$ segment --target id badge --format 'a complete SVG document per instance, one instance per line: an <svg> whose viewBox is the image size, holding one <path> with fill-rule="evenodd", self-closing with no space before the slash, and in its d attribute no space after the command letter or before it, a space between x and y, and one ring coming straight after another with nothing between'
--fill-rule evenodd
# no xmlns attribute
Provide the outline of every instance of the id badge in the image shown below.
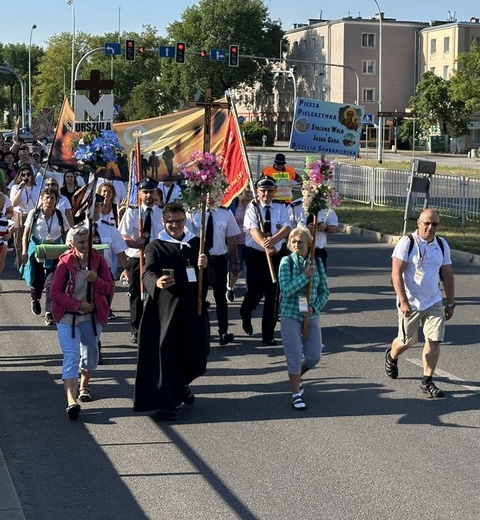
<svg viewBox="0 0 480 520"><path fill-rule="evenodd" d="M197 280L195 269L192 267L187 267L186 269L188 282L196 282Z"/></svg>
<svg viewBox="0 0 480 520"><path fill-rule="evenodd" d="M299 300L299 312L304 313L308 313L308 307L309 307L307 298L305 297L300 297Z"/></svg>
<svg viewBox="0 0 480 520"><path fill-rule="evenodd" d="M414 279L414 283L418 285L421 285L423 279L424 273L424 271L418 268L415 270Z"/></svg>

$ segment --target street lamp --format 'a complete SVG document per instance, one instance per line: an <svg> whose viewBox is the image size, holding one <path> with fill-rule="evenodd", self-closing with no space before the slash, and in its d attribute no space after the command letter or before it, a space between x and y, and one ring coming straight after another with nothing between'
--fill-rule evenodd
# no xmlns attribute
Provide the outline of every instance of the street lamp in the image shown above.
<svg viewBox="0 0 480 520"><path fill-rule="evenodd" d="M28 120L30 129L32 125L32 92L31 63L31 48L32 36L33 30L37 28L37 27L34 23L31 27L29 41L28 64L28 76L29 82L28 86L29 106L29 116Z"/></svg>
<svg viewBox="0 0 480 520"><path fill-rule="evenodd" d="M382 21L383 15L377 0L373 0L378 8L379 26L378 53L379 54L378 63L378 72L379 76L378 81L378 111L382 113ZM379 163L383 163L383 117L379 116L379 133L377 133L377 158Z"/></svg>
<svg viewBox="0 0 480 520"><path fill-rule="evenodd" d="M76 31L75 24L75 13L74 0L66 0L66 3L72 7L72 37L71 60L71 82L70 99L70 103L73 107L74 97L74 84L75 70L74 72L75 66L75 35Z"/></svg>

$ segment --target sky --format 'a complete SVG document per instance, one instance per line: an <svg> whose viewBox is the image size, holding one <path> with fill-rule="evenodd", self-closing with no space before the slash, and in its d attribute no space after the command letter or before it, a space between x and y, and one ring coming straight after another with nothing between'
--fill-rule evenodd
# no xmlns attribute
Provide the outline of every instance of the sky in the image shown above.
<svg viewBox="0 0 480 520"><path fill-rule="evenodd" d="M150 24L156 27L160 36L166 36L166 29L170 23L180 19L183 12L188 7L200 3L194 1L178 0L74 0L74 9L63 0L24 0L20 6L14 1L2 0L0 34L0 40L3 44L20 42L28 45L32 24L38 27L32 31L32 44L45 47L46 38L64 31L71 32L73 27L73 10L75 14L75 30L95 34L118 31L119 25L122 32L127 31L141 32L143 24ZM273 20L280 20L284 30L291 29L294 23L307 23L309 18L320 18L320 12L324 20L338 19L347 16L372 17L378 11L375 0L341 0L325 2L318 0L297 0L292 9L292 0L263 0ZM446 20L449 12L458 21L468 21L473 17L480 18L480 0L377 0L378 5L388 18L417 21Z"/></svg>

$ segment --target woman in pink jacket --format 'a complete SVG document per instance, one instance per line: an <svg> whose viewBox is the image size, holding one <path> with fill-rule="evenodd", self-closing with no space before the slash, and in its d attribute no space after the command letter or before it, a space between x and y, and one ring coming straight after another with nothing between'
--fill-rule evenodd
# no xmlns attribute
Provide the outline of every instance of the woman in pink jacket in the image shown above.
<svg viewBox="0 0 480 520"><path fill-rule="evenodd" d="M109 310L107 296L112 293L114 283L107 263L101 254L92 249L90 269L88 267L88 248L89 230L82 225L69 229L66 242L72 249L61 255L51 283L50 294L52 301L52 311L57 327L58 340L63 354L62 376L67 398L67 414L70 419L77 419L80 411L80 406L77 401L87 402L92 400L88 383L98 364L98 343L100 334L107 321ZM77 399L79 369L81 374L79 394Z"/></svg>

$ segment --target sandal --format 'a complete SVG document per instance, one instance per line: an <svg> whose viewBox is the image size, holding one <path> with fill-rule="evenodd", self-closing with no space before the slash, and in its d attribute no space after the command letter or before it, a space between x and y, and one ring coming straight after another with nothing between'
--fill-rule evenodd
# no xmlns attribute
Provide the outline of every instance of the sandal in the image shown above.
<svg viewBox="0 0 480 520"><path fill-rule="evenodd" d="M78 418L79 414L81 408L79 404L75 403L70 405L66 408L67 415L70 420L75 420Z"/></svg>
<svg viewBox="0 0 480 520"><path fill-rule="evenodd" d="M293 409L298 411L302 411L306 409L306 405L302 398L302 394L296 393L298 394L293 394L292 399L292 405Z"/></svg>
<svg viewBox="0 0 480 520"><path fill-rule="evenodd" d="M87 387L83 388L80 388L78 400L81 402L90 402L93 400L91 396L90 389Z"/></svg>

